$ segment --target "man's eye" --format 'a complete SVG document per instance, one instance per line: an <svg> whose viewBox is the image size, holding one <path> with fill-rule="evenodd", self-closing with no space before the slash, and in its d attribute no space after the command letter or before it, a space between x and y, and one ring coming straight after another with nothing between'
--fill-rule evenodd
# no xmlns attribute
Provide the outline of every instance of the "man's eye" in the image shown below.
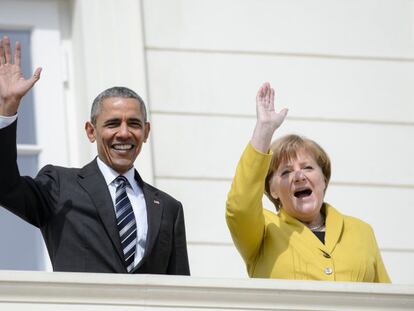
<svg viewBox="0 0 414 311"><path fill-rule="evenodd" d="M142 127L141 123L137 122L133 122L128 125L134 128L141 128Z"/></svg>
<svg viewBox="0 0 414 311"><path fill-rule="evenodd" d="M311 166L305 166L304 169L307 170L311 170L314 168Z"/></svg>
<svg viewBox="0 0 414 311"><path fill-rule="evenodd" d="M118 123L107 123L106 126L110 128L114 128L118 126Z"/></svg>

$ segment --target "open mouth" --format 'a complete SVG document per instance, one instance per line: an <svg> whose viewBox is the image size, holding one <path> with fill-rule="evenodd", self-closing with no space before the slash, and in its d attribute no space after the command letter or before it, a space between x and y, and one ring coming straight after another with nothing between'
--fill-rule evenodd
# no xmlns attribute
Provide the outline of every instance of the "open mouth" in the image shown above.
<svg viewBox="0 0 414 311"><path fill-rule="evenodd" d="M125 151L132 150L134 146L135 145L129 144L115 144L111 146L113 147L112 148L119 151Z"/></svg>
<svg viewBox="0 0 414 311"><path fill-rule="evenodd" d="M308 197L312 194L312 190L308 188L304 189L302 189L294 192L294 196L297 198L304 198Z"/></svg>

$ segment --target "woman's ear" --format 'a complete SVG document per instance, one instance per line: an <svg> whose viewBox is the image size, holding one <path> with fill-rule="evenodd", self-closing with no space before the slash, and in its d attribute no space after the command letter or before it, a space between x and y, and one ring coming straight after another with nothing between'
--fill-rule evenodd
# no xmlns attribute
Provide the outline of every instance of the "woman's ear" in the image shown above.
<svg viewBox="0 0 414 311"><path fill-rule="evenodd" d="M270 194L274 200L279 200L279 196L276 190L276 186L275 188L274 184L272 188L272 183L273 177L269 182L269 188Z"/></svg>

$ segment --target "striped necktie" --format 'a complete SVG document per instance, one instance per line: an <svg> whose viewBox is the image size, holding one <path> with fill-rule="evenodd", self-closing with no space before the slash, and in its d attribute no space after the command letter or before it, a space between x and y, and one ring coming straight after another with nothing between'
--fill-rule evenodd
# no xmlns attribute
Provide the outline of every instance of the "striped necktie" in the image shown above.
<svg viewBox="0 0 414 311"><path fill-rule="evenodd" d="M136 222L134 214L131 203L128 197L126 192L126 188L129 184L127 179L121 175L116 178L115 183L116 187L115 204L116 218L124 256L125 264L128 272L130 272L134 265L134 261L136 245L137 229Z"/></svg>

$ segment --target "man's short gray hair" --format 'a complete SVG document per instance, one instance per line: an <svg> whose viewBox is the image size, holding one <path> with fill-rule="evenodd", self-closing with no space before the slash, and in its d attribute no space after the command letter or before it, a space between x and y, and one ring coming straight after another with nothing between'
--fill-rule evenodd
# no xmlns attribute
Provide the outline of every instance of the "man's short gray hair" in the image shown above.
<svg viewBox="0 0 414 311"><path fill-rule="evenodd" d="M137 93L126 87L122 87L117 86L106 89L102 92L94 99L91 110L90 119L92 124L96 126L96 121L97 117L101 111L103 101L108 98L118 97L123 98L131 98L135 99L139 102L142 114L145 122L147 121L147 113L144 101L142 99Z"/></svg>

